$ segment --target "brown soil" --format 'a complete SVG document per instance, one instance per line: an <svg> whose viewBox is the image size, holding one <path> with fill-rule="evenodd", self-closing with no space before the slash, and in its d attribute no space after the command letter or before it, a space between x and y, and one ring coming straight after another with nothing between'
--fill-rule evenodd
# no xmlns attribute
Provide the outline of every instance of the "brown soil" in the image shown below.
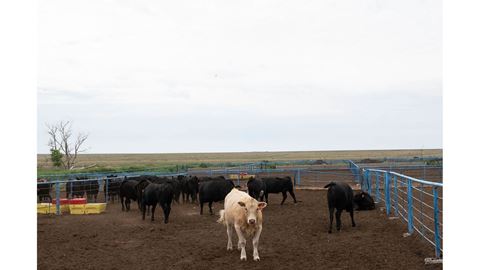
<svg viewBox="0 0 480 270"><path fill-rule="evenodd" d="M405 238L401 236L406 230L406 224L398 220L388 220L383 212L379 210L355 213L356 227L352 229L349 217L346 213L342 214L343 227L341 231L328 234L328 215L325 191L296 190L297 199L301 201L295 206L290 198L280 207L281 195L270 195L270 205L264 210L264 228L259 243L260 262L253 262L251 239L247 243L247 262L240 262L240 253L236 250L227 252L226 247L227 241L226 230L223 225L216 223L217 216L204 215L200 217L198 206L190 204L173 204L169 225L162 224L163 216L161 210L157 210L157 218L156 222L142 221L135 204L130 213L122 212L118 203L108 205L107 212L99 215L79 216L68 215L58 216L38 215L38 269L263 269L441 269L442 265L424 265L424 258L434 256L434 248L415 235ZM222 203L215 203L215 213L223 207Z"/></svg>

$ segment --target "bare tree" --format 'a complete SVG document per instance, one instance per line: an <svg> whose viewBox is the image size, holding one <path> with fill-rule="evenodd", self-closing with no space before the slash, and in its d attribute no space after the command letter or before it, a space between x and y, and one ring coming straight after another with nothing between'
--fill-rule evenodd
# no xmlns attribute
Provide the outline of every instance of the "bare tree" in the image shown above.
<svg viewBox="0 0 480 270"><path fill-rule="evenodd" d="M72 144L72 130L70 121L62 121L58 123L53 125L47 124L48 133L50 137L48 144L51 149L58 150L63 154L62 161L62 165L66 170L70 170L74 168L77 157L79 153L86 151L82 146L87 139L89 134L79 133L76 138L76 139Z"/></svg>

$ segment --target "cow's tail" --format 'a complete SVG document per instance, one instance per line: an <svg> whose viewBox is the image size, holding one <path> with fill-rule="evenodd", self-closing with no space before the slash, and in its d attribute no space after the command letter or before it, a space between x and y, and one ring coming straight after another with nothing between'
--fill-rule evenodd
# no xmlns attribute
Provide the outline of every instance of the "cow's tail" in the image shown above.
<svg viewBox="0 0 480 270"><path fill-rule="evenodd" d="M324 188L328 188L337 184L335 182L331 182L325 186L324 187Z"/></svg>
<svg viewBox="0 0 480 270"><path fill-rule="evenodd" d="M217 223L226 224L225 221L225 210L220 210L219 213L220 216L218 220L217 219Z"/></svg>

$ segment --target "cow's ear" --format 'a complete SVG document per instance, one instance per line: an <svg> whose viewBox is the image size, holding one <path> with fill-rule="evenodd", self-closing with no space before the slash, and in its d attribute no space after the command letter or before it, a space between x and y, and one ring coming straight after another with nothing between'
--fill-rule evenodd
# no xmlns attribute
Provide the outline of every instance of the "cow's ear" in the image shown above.
<svg viewBox="0 0 480 270"><path fill-rule="evenodd" d="M261 210L267 206L267 203L265 202L259 202L257 206L259 210Z"/></svg>
<svg viewBox="0 0 480 270"><path fill-rule="evenodd" d="M240 206L245 207L245 203L240 201L238 203Z"/></svg>

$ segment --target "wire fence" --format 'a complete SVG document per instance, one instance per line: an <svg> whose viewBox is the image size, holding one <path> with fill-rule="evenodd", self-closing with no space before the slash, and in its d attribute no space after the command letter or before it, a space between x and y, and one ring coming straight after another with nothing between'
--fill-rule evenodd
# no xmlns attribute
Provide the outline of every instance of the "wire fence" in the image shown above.
<svg viewBox="0 0 480 270"><path fill-rule="evenodd" d="M71 204L72 200L82 198L85 203L113 203L119 199L120 184L126 179L143 175L152 175L168 177L172 177L180 175L185 175L185 173L168 173L158 174L147 172L146 173L134 174L130 173L115 175L100 176L90 175L92 176L83 175L72 177L57 176L57 179L52 178L50 179L44 178L37 180L37 207L40 207L44 213L60 215L63 212L68 212L68 205Z"/></svg>
<svg viewBox="0 0 480 270"><path fill-rule="evenodd" d="M407 224L408 236L416 232L425 240L434 247L436 258L442 258L443 250L442 246L443 240L443 207L443 183L428 181L419 179L396 172L369 168L365 169L358 169L362 171L362 176L360 182L362 189L374 197L375 202L384 204L387 216L393 216L401 218ZM356 168L351 170L357 170Z"/></svg>
<svg viewBox="0 0 480 270"><path fill-rule="evenodd" d="M187 174L199 177L211 177L222 176L228 179L233 180L236 185L245 188L250 177L260 178L271 177L290 177L296 187L315 188L322 188L331 181L335 181L354 182L355 177L353 177L350 169L346 166L339 166L341 167L318 168L313 169L307 168L288 168L266 169L255 167L227 168L220 169L200 170L189 170Z"/></svg>

